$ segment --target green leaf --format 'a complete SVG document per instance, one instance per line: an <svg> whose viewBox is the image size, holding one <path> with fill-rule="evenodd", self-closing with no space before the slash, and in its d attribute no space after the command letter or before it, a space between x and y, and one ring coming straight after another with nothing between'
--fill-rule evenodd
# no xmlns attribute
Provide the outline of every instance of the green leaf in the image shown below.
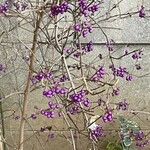
<svg viewBox="0 0 150 150"><path fill-rule="evenodd" d="M115 150L123 150L122 146L121 145L121 144L117 145L116 144Z"/></svg>
<svg viewBox="0 0 150 150"><path fill-rule="evenodd" d="M116 143L110 143L112 142L108 143L108 146L107 144L106 150L114 150L115 144Z"/></svg>
<svg viewBox="0 0 150 150"><path fill-rule="evenodd" d="M123 147L123 150L129 150L129 148L127 147Z"/></svg>
<svg viewBox="0 0 150 150"><path fill-rule="evenodd" d="M127 124L128 128L129 128L134 131L137 130L135 131L140 130L140 128L138 124L132 121L128 121Z"/></svg>
<svg viewBox="0 0 150 150"><path fill-rule="evenodd" d="M118 144L110 142L110 144L109 142L106 148L106 150L123 150L122 146L120 145L122 144Z"/></svg>
<svg viewBox="0 0 150 150"><path fill-rule="evenodd" d="M127 147L131 146L132 142L131 138L129 136L125 136L123 140L123 142L125 146L126 147Z"/></svg>
<svg viewBox="0 0 150 150"><path fill-rule="evenodd" d="M131 147L125 147L123 144L122 147L123 149L121 150L136 150L130 146Z"/></svg>

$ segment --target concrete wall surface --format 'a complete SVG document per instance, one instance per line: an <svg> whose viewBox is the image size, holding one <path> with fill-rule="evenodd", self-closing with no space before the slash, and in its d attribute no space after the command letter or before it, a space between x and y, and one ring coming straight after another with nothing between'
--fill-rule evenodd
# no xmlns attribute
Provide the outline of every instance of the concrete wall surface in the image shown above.
<svg viewBox="0 0 150 150"><path fill-rule="evenodd" d="M118 60L114 60L114 64L119 67L120 66L126 67L129 72L133 77L133 81L128 82L119 78L117 85L120 89L121 95L117 97L112 97L110 101L112 104L120 101L126 99L129 104L129 110L134 111L139 111L139 113L135 115L122 112L120 113L135 121L140 125L142 130L149 136L150 128L150 17L150 0L122 0L122 3L118 0L107 0L102 4L100 13L98 13L94 18L100 18L93 28L93 32L86 37L80 39L83 45L92 40L94 46L94 50L83 56L83 64L86 66L91 65L99 66L103 65L107 68L109 67L110 63L108 56L108 50L106 44L106 37L103 32L106 34L108 39L113 39L115 42L113 48L114 48L113 57L120 57L126 50L130 51L143 50L143 55L141 60L137 62L132 59L131 55ZM32 43L34 27L34 21L36 20L30 18L33 14L27 13L25 16L33 23L28 23L25 19L21 19L18 17L8 17L0 16L0 64L5 64L7 67L6 72L0 72L0 97L2 101L0 105L3 114L0 118L0 130L4 124L5 130L5 139L3 139L6 144L6 150L15 150L18 144L19 130L21 110L23 101L23 92L25 87L28 73L28 62L23 59L24 57L28 57L33 43ZM28 106L27 109L27 119L25 125L25 135L24 150L72 150L70 142L71 138L68 126L67 125L63 118L49 119L40 115L39 110L46 108L48 103L47 99L43 97L42 93L44 88L40 86L40 87L34 90L30 93ZM47 45L41 44L40 41L47 42L47 37L42 31L38 38L37 50L35 56L36 59L34 64L35 70L39 70L43 66L45 61L49 67L54 63L59 64L61 63L59 54L53 50L54 48L51 44ZM108 136L100 141L98 144L99 150L107 150L105 148L109 141L114 141L118 136L118 122L114 122L109 125L106 125L99 121L103 125ZM91 144L88 138L83 135L75 133L75 141L78 146L78 150L90 150ZM59 31L67 27L72 24L72 19L68 14L68 18L63 18L59 25ZM78 115L73 117L75 123L81 128L83 128L83 115ZM145 6L146 12L146 18L139 18L138 13L134 14L136 12L140 9L141 5ZM69 65L80 64L72 56L66 60ZM47 35L53 35L54 24L50 23ZM91 98L93 103L98 99L103 97L103 95L99 95ZM101 115L102 113L101 109L95 109L95 115ZM141 64L141 70L135 70L135 64ZM93 72L86 67L83 69L86 74ZM41 25L43 27L48 21L45 16ZM50 127L45 132L41 132L41 127ZM37 114L37 118L33 120L30 116L34 113ZM78 79L75 83L76 86L83 82ZM74 78L79 78L78 73L80 72L73 73L74 69L71 74L76 74ZM150 150L150 145L142 149L145 150ZM128 16L128 12L133 12L132 17ZM103 59L98 58L101 53ZM58 66L54 64L54 68L58 69ZM90 89L95 86L89 84ZM117 16L120 14L127 14L122 16ZM115 5L115 9L111 10ZM72 39L70 38L68 44L69 43ZM109 14L105 15L107 11ZM72 122L69 123L73 126ZM35 89L32 86L31 89Z"/></svg>

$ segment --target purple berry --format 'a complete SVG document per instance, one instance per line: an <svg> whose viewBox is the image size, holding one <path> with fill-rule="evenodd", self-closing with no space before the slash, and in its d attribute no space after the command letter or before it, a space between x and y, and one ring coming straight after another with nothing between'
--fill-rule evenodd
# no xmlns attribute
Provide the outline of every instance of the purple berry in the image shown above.
<svg viewBox="0 0 150 150"><path fill-rule="evenodd" d="M113 115L111 111L107 111L109 112L106 112L104 116L102 118L105 123L108 122L112 122L113 120Z"/></svg>
<svg viewBox="0 0 150 150"><path fill-rule="evenodd" d="M35 114L31 114L31 117L32 119L36 119L37 117Z"/></svg>
<svg viewBox="0 0 150 150"><path fill-rule="evenodd" d="M139 16L140 18L144 18L146 14L145 13L145 7L142 5L139 11Z"/></svg>
<svg viewBox="0 0 150 150"><path fill-rule="evenodd" d="M123 111L128 110L129 105L126 101L126 100L123 101L118 103L117 105L117 109L120 110L125 110Z"/></svg>
<svg viewBox="0 0 150 150"><path fill-rule="evenodd" d="M104 132L103 128L99 125L97 125L97 127L95 129L91 130L91 137L92 139L98 141L96 140L104 136Z"/></svg>

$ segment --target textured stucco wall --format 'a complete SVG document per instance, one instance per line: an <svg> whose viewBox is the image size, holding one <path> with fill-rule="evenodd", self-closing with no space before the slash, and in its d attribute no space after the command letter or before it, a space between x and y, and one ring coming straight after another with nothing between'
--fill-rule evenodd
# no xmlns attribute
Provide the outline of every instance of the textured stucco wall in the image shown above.
<svg viewBox="0 0 150 150"><path fill-rule="evenodd" d="M122 80L119 80L119 86L122 92L121 96L116 99L112 99L112 102L116 102L122 99L126 99L129 101L131 109L147 111L150 111L150 75L142 76L150 72L150 30L150 22L149 18L143 19L138 18L137 16L132 16L134 17L123 19L118 19L104 22L100 22L100 26L103 27L109 39L113 39L116 43L114 47L115 51L114 56L120 56L126 47L127 44L130 43L129 48L130 50L134 50L144 48L144 53L143 58L141 63L142 71L136 71L133 68L133 62L131 58L123 59L114 63L126 66L132 74L138 75L132 83L123 82ZM8 95L14 91L23 90L26 77L27 77L27 66L22 59L22 55L16 56L16 52L20 52L21 51L25 52L26 50L22 44L24 42L31 48L31 41L33 34L32 32L33 28L29 25L25 25L25 28L32 30L30 32L22 28L3 35L5 38L0 37L3 41L0 46L0 63L6 63L10 69L5 75L0 76L0 85L1 95ZM67 127L65 123L62 119L48 120L45 118L39 116L36 120L29 120L29 125L27 122L25 129L26 130L25 135L25 139L32 138L25 143L25 150L43 150L41 149L50 150L59 150L63 148L65 150L71 150L69 143L63 138L58 135L62 132L68 135ZM6 140L9 144L13 146L17 144L18 136L19 124L19 120L14 120L14 116L11 115L13 111L16 116L20 114L20 109L18 105L20 103L22 103L22 95L14 96L3 101L4 112L6 132ZM83 44L91 40L94 42L94 53L90 53L84 57L83 61L88 64L92 60L93 60L100 54L102 54L104 58L107 54L107 49L105 45L105 38L100 29L99 30L96 26L92 34L86 38L82 40ZM30 95L30 100L28 110L28 116L35 111L35 106L39 108L42 107L46 107L47 101L43 100L42 94L41 90L37 90ZM124 0L121 4L119 8L112 12L112 14L118 14L120 10L125 13L132 9L137 12L137 8L139 8L141 4L141 0L134 0L134 2L130 0ZM148 132L150 131L150 115L139 115L133 117L136 121L142 125L142 129ZM41 127L53 125L55 131L57 135L55 140L48 140L46 143L47 134L50 132L44 133L39 133L37 132ZM5 30L15 25L17 20L14 18L11 19L11 22L7 22L5 18L0 18L0 34ZM78 141L80 146L82 146L78 149L87 150L87 139L81 136ZM104 13L115 3L117 3L117 0L109 1L103 9L102 13ZM98 65L102 64L107 63L107 60L103 61L97 60L95 63ZM145 6L150 6L150 0L145 0L144 3ZM39 61L42 61L40 52L36 56ZM47 55L47 59L52 60L51 53ZM76 117L76 122L80 125L80 118ZM68 61L70 63L77 63L70 58ZM62 26L67 23L66 22L62 22ZM12 44L12 42L16 42L19 44ZM97 109L97 114L101 113ZM7 111L9 107L12 110ZM115 128L115 125L112 125L112 128ZM10 150L13 150L10 145ZM108 29L111 27L114 29ZM16 72L14 77L14 71ZM114 134L112 133L112 139ZM9 41L11 43L6 43ZM57 55L54 56L57 58ZM150 148L146 149L149 150Z"/></svg>

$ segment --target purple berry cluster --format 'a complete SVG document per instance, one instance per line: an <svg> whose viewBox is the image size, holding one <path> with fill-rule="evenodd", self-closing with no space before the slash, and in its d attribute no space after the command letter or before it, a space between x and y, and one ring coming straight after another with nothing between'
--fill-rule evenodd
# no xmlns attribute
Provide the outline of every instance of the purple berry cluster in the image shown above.
<svg viewBox="0 0 150 150"><path fill-rule="evenodd" d="M141 50L137 52L136 52L132 55L132 59L136 61L137 62L142 58L143 53L142 52L144 51ZM135 68L138 70L142 69L141 68L141 67L140 63L137 63L136 65L135 63Z"/></svg>
<svg viewBox="0 0 150 150"><path fill-rule="evenodd" d="M132 59L136 61L136 62L142 58L143 52L142 54L143 50L139 50L138 52L134 52L132 55ZM135 64L135 68L138 70L142 69L141 68L141 66L138 62L138 64ZM128 50L125 50L125 54L123 55L128 55L129 54Z"/></svg>
<svg viewBox="0 0 150 150"><path fill-rule="evenodd" d="M143 131L139 131L138 133L134 134L133 134L136 141L140 140L140 141L144 139L145 137L145 135Z"/></svg>
<svg viewBox="0 0 150 150"><path fill-rule="evenodd" d="M96 72L91 78L91 80L97 82L95 81L99 81L105 77L106 73L106 71L103 66L100 66L98 70Z"/></svg>
<svg viewBox="0 0 150 150"><path fill-rule="evenodd" d="M82 24L78 24L74 25L74 29L76 33L77 32L81 34L84 38L87 37L88 34L91 33L92 33L93 29L90 23L88 22L83 22Z"/></svg>
<svg viewBox="0 0 150 150"><path fill-rule="evenodd" d="M118 96L120 93L120 89L119 88L115 88L114 90L113 88L112 96Z"/></svg>
<svg viewBox="0 0 150 150"><path fill-rule="evenodd" d="M6 70L6 65L2 64L0 64L0 74L5 72Z"/></svg>
<svg viewBox="0 0 150 150"><path fill-rule="evenodd" d="M37 119L37 118L36 114L31 114L30 118L34 119L33 120Z"/></svg>
<svg viewBox="0 0 150 150"><path fill-rule="evenodd" d="M90 100L85 96L89 93L87 91L83 90L82 90L77 93L75 93L71 95L70 96L71 101L77 104L81 104L80 103L84 105L86 107L90 107L91 105L91 104Z"/></svg>
<svg viewBox="0 0 150 150"><path fill-rule="evenodd" d="M0 4L0 14L4 14L8 12L9 10L9 2L7 1L3 2L5 3Z"/></svg>
<svg viewBox="0 0 150 150"><path fill-rule="evenodd" d="M55 117L56 117L56 115L54 111L50 111L49 109L47 110L41 110L41 113L42 115L47 117L47 118L51 119Z"/></svg>
<svg viewBox="0 0 150 150"><path fill-rule="evenodd" d="M86 0L78 0L78 3L80 10L81 13L85 15L83 16L87 16L87 15L88 11L87 13L88 9L87 11L88 5L88 1Z"/></svg>
<svg viewBox="0 0 150 150"><path fill-rule="evenodd" d="M135 64L136 69L138 70L142 69L140 64Z"/></svg>
<svg viewBox="0 0 150 150"><path fill-rule="evenodd" d="M139 148L143 148L148 145L150 141L148 140L143 141L145 142L138 141L136 142L136 146L141 147Z"/></svg>
<svg viewBox="0 0 150 150"><path fill-rule="evenodd" d="M127 74L126 79L126 81L132 81L133 80L133 76L129 74Z"/></svg>
<svg viewBox="0 0 150 150"><path fill-rule="evenodd" d="M123 101L122 101L118 103L117 104L117 110L124 110L122 111L128 110L129 106L129 102L128 104L126 100L125 100Z"/></svg>
<svg viewBox="0 0 150 150"><path fill-rule="evenodd" d="M123 78L127 73L127 69L124 67L119 66L121 67L117 68L113 68L113 74L115 75Z"/></svg>
<svg viewBox="0 0 150 150"><path fill-rule="evenodd" d="M50 11L50 15L55 16L59 15L60 14L64 14L62 13L68 12L69 8L69 4L66 2L61 3L63 4L58 5L54 5L52 6Z"/></svg>
<svg viewBox="0 0 150 150"><path fill-rule="evenodd" d="M142 5L139 11L139 16L140 18L144 18L146 14L145 11L145 7Z"/></svg>
<svg viewBox="0 0 150 150"><path fill-rule="evenodd" d="M59 109L63 107L62 106L61 104L54 103L52 102L48 102L48 105L51 110Z"/></svg>
<svg viewBox="0 0 150 150"><path fill-rule="evenodd" d="M88 11L92 13L93 14L98 11L99 11L100 7L101 6L97 3L93 4L92 6L88 7Z"/></svg>
<svg viewBox="0 0 150 150"><path fill-rule="evenodd" d="M66 54L70 55L73 54L73 57L78 58L82 55L85 55L86 54L84 50L82 48L82 51L79 51L79 49L80 49L78 45L77 44L76 49L72 48L66 48L65 50Z"/></svg>
<svg viewBox="0 0 150 150"><path fill-rule="evenodd" d="M51 80L53 77L52 73L46 69L41 71L40 71L35 75L32 76L31 80L33 84L34 84L38 83L44 79L45 80Z"/></svg>
<svg viewBox="0 0 150 150"><path fill-rule="evenodd" d="M149 145L149 140L147 140L145 135L143 131L139 131L138 133L134 134L133 135L136 142L136 146L141 147L139 148L144 148L148 143Z"/></svg>
<svg viewBox="0 0 150 150"><path fill-rule="evenodd" d="M100 7L101 6L97 3L91 4L89 4L87 0L78 0L79 10L80 8L80 13L84 15L85 17L89 17L88 16L93 14L94 16L94 13L98 11Z"/></svg>
<svg viewBox="0 0 150 150"><path fill-rule="evenodd" d="M78 58L85 53L82 52L77 52L72 55L76 58Z"/></svg>
<svg viewBox="0 0 150 150"><path fill-rule="evenodd" d="M70 94L70 98L73 102L77 103L75 102L82 102L85 98L85 97L88 93L86 91L82 90L77 93L75 93L71 95Z"/></svg>
<svg viewBox="0 0 150 150"><path fill-rule="evenodd" d="M70 115L75 115L81 112L81 110L80 106L76 105L74 105L72 106L67 109L68 113L72 114Z"/></svg>
<svg viewBox="0 0 150 150"><path fill-rule="evenodd" d="M60 114L60 110L62 107L62 105L56 103L50 102L48 102L48 106L50 106L46 109L42 109L41 112L42 115L47 117L48 118L52 119L53 118L60 117L61 115Z"/></svg>
<svg viewBox="0 0 150 150"><path fill-rule="evenodd" d="M43 91L43 95L48 98L51 98L57 95L64 96L66 96L68 92L68 89L66 88L62 88L57 86L55 87L54 87L48 90Z"/></svg>
<svg viewBox="0 0 150 150"><path fill-rule="evenodd" d="M113 46L115 42L113 42L115 41L111 39L110 41L107 41L106 45L109 51L113 51L114 50L114 46Z"/></svg>
<svg viewBox="0 0 150 150"><path fill-rule="evenodd" d="M19 2L21 1L15 1L13 4L13 5L17 11L23 11L27 9L28 5L25 1Z"/></svg>
<svg viewBox="0 0 150 150"><path fill-rule="evenodd" d="M97 100L98 107L99 106L106 106L106 102L100 98L100 99Z"/></svg>
<svg viewBox="0 0 150 150"><path fill-rule="evenodd" d="M93 49L93 42L91 40L90 42L86 44L87 45L82 48L82 49L85 53L85 54L89 52L93 51L94 47Z"/></svg>
<svg viewBox="0 0 150 150"><path fill-rule="evenodd" d="M74 57L78 58L82 55L85 55L90 52L93 51L94 47L93 49L93 44L91 40L90 42L86 44L86 45L82 47L82 52L80 52L78 51L73 54ZM78 45L77 44L77 48L80 49Z"/></svg>
<svg viewBox="0 0 150 150"><path fill-rule="evenodd" d="M127 68L119 66L121 67L117 68L113 67L115 66L110 66L111 70L113 71L113 75L119 77L124 78L125 76L127 82L128 81L132 81L133 80L133 76L131 75L127 72Z"/></svg>
<svg viewBox="0 0 150 150"><path fill-rule="evenodd" d="M91 138L96 141L100 138L104 136L104 132L103 128L99 125L97 125L95 129L91 130Z"/></svg>
<svg viewBox="0 0 150 150"><path fill-rule="evenodd" d="M103 115L102 119L105 123L110 122L112 122L114 118L113 115L112 111L108 111Z"/></svg>
<svg viewBox="0 0 150 150"><path fill-rule="evenodd" d="M59 81L61 82L64 82L70 79L68 77L67 75L62 75L62 78L61 76Z"/></svg>
<svg viewBox="0 0 150 150"><path fill-rule="evenodd" d="M19 120L20 118L20 116L16 115L12 118L15 120Z"/></svg>
<svg viewBox="0 0 150 150"><path fill-rule="evenodd" d="M72 48L64 48L64 52L69 55L73 53L75 50Z"/></svg>
<svg viewBox="0 0 150 150"><path fill-rule="evenodd" d="M132 57L134 60L138 60L142 58L143 52L142 54L142 50L141 50L137 52L135 52L132 56Z"/></svg>
<svg viewBox="0 0 150 150"><path fill-rule="evenodd" d="M48 139L53 139L57 136L53 133L49 133L48 135Z"/></svg>
<svg viewBox="0 0 150 150"><path fill-rule="evenodd" d="M124 55L128 55L129 51L128 53L128 49L125 49L124 51Z"/></svg>

